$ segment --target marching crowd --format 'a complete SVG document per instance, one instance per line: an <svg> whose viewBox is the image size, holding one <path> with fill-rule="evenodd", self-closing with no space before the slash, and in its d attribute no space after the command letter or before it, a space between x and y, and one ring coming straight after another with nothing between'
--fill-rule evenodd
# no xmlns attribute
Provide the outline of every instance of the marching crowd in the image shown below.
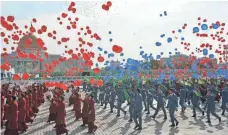
<svg viewBox="0 0 228 135"><path fill-rule="evenodd" d="M117 111L117 117L119 117L121 112L125 115L129 114L130 117L129 122L134 121L136 130L142 130L143 126L142 121L143 110L148 114L152 113L151 109L154 110L151 117L155 119L160 110L162 110L164 114L164 120L167 120L167 109L171 122L171 127L178 126L179 122L175 117L175 113L180 106L181 113L185 113L187 107L191 106L193 112L192 117L196 117L196 110L201 112L203 116L206 114L207 120L206 122L211 123L211 114L217 118L220 123L222 118L216 113L216 101L220 102L221 97L221 115L225 115L225 111L228 111L227 104L228 106L228 82L221 78L218 84L216 80L211 80L207 81L203 84L196 83L195 81L191 82L189 80L185 80L181 83L177 81L169 82L171 81L164 81L161 83L152 82L132 81L106 83L102 86L88 84L85 80L82 85L82 90L71 83L68 83L68 88L65 90L58 88L50 89L45 86L45 83L34 83L28 84L25 88L25 84L21 86L16 84L4 83L1 87L1 127L6 126L5 135L15 135L26 132L28 127L26 123L32 123L36 115L39 111L38 107L44 103L45 101L50 102L49 115L47 123L54 121L56 124L54 127L57 135L68 134L68 131L66 125L66 100L69 100L68 106L73 106L72 110L75 114L75 121L82 119L82 127L86 127L88 124L88 133L92 133L96 131L98 127L95 124L96 115L95 104L99 104L105 109L110 105L110 113L114 113L115 108ZM128 111L123 109L122 106L126 101L128 106ZM69 99L65 96L65 92L70 94ZM47 92L51 92L46 97L43 95Z"/></svg>

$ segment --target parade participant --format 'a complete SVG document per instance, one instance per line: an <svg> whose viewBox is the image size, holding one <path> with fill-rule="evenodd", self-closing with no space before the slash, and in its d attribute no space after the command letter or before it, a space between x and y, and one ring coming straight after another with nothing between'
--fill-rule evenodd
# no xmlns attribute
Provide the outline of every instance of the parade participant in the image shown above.
<svg viewBox="0 0 228 135"><path fill-rule="evenodd" d="M104 102L105 105L103 109L106 109L108 102L109 104L110 99L110 95L111 91L110 86L106 86L108 87L105 87L104 92L105 93Z"/></svg>
<svg viewBox="0 0 228 135"><path fill-rule="evenodd" d="M88 133L92 133L96 131L97 130L97 126L94 124L95 120L95 105L94 107L95 103L94 98L92 94L89 96L89 104L88 119Z"/></svg>
<svg viewBox="0 0 228 135"><path fill-rule="evenodd" d="M174 94L174 89L170 89L169 92L168 101L169 99L168 103L167 107L168 105L168 107L171 120L171 123L173 124L170 125L171 127L178 126L179 123L175 117L175 109L177 112L178 104L178 99L175 93ZM175 123L176 121L176 125Z"/></svg>
<svg viewBox="0 0 228 135"><path fill-rule="evenodd" d="M63 96L60 96L58 102L57 112L56 123L56 134L59 135L64 134L64 133L68 134L68 130L66 128L66 114L64 98Z"/></svg>
<svg viewBox="0 0 228 135"><path fill-rule="evenodd" d="M110 99L109 104L110 102L110 113L113 113L113 108L115 107L114 102L115 104L116 94L116 90L112 89L114 90L111 90L111 94L110 97L111 95Z"/></svg>
<svg viewBox="0 0 228 135"><path fill-rule="evenodd" d="M185 88L184 88L182 84L180 87L180 98L179 103L181 107L181 112L184 112L186 108L185 101L187 92Z"/></svg>
<svg viewBox="0 0 228 135"><path fill-rule="evenodd" d="M30 113L31 107L29 103L30 101L28 95L29 97L29 92L28 91L26 92L25 93L26 107L26 123L30 122L31 124L33 121L32 117Z"/></svg>
<svg viewBox="0 0 228 135"><path fill-rule="evenodd" d="M22 92L22 94L20 94L19 98L19 102L18 106L19 110L18 117L18 131L21 131L23 133L24 131L25 133L28 127L26 124L26 104L27 102L25 98L25 96Z"/></svg>
<svg viewBox="0 0 228 135"><path fill-rule="evenodd" d="M32 97L32 109L34 113L38 113L39 111L38 107L36 106L38 106L37 97L37 92L36 87L33 88Z"/></svg>
<svg viewBox="0 0 228 135"><path fill-rule="evenodd" d="M144 111L147 111L147 101L146 103L147 99L147 95L146 92L145 87L142 87L140 93L141 91L141 95L143 99L144 107L145 107Z"/></svg>
<svg viewBox="0 0 228 135"><path fill-rule="evenodd" d="M221 105L222 111L222 115L225 115L225 110L227 110L228 112L228 106L227 108L228 100L228 88L226 87L224 87L221 93L222 99L222 107Z"/></svg>
<svg viewBox="0 0 228 135"><path fill-rule="evenodd" d="M89 98L89 96L86 92L84 100L82 100L83 104L82 112L82 116L83 124L80 126L86 126L84 125L88 124L88 120L89 106L89 101L90 103Z"/></svg>
<svg viewBox="0 0 228 135"><path fill-rule="evenodd" d="M105 86L101 86L100 88L99 86L99 103L101 103L100 107L101 106L103 106L104 100L104 92Z"/></svg>
<svg viewBox="0 0 228 135"><path fill-rule="evenodd" d="M194 89L193 86L187 86L187 98L186 96L188 104L190 105L191 101L192 101L193 93ZM190 82L189 81L189 83L190 83Z"/></svg>
<svg viewBox="0 0 228 135"><path fill-rule="evenodd" d="M153 116L151 117L154 118L155 118L158 113L160 109L160 108L163 110L164 116L165 121L167 118L166 111L164 105L165 107L164 97L165 97L162 91L161 90L160 86L158 86L157 92L155 97L154 97L157 102L157 107Z"/></svg>
<svg viewBox="0 0 228 135"><path fill-rule="evenodd" d="M133 111L133 116L135 124L136 125L134 129L141 130L142 128L142 108L143 110L142 103L143 101L141 93L140 95L140 91L138 88L137 91L135 94L135 100L133 102L134 106Z"/></svg>
<svg viewBox="0 0 228 135"><path fill-rule="evenodd" d="M81 117L81 99L82 101L81 96L79 93L79 87L77 87L76 93L75 96L76 94L74 103L75 109L74 107L75 111L75 115L76 117L75 121L79 120Z"/></svg>
<svg viewBox="0 0 228 135"><path fill-rule="evenodd" d="M11 104L12 100L12 93L13 92L9 91L7 93L6 99L7 97L6 104Z"/></svg>
<svg viewBox="0 0 228 135"><path fill-rule="evenodd" d="M207 123L211 123L210 117L210 113L211 114L216 117L219 121L220 123L221 121L221 117L218 116L215 112L215 94L209 90L206 97L207 100L206 101L207 117L208 121L207 119Z"/></svg>
<svg viewBox="0 0 228 135"><path fill-rule="evenodd" d="M74 98L74 92L72 90L71 88L71 90L72 92L69 98L69 105L67 106L71 106L73 104ZM69 89L70 89L70 88L69 87Z"/></svg>
<svg viewBox="0 0 228 135"><path fill-rule="evenodd" d="M58 107L57 103L54 98L52 99L51 100L51 104L49 108L49 117L47 123L51 123L49 122L54 121L56 120L57 112L57 107ZM55 95L54 97L56 97Z"/></svg>
<svg viewBox="0 0 228 135"><path fill-rule="evenodd" d="M128 91L128 93L130 97L130 101L129 105L130 103L129 107L129 111L130 117L129 122L132 122L134 110L134 104L135 96L136 94L134 89L130 90L132 91Z"/></svg>
<svg viewBox="0 0 228 135"><path fill-rule="evenodd" d="M10 97L12 98L9 108L8 115L8 119L4 135L19 135L18 130L18 104L16 100L16 97L14 96Z"/></svg>
<svg viewBox="0 0 228 135"><path fill-rule="evenodd" d="M124 114L125 115L126 115L126 111L123 109L121 107L124 102L124 94L123 90L120 89L118 85L116 89L117 89L117 98L118 96L117 103L117 117L121 116L120 115L120 109Z"/></svg>
<svg viewBox="0 0 228 135"><path fill-rule="evenodd" d="M200 99L200 94L199 89L195 84L195 86L192 98L193 112L193 116L191 117L196 117L196 109L197 109L201 112L202 112L203 117L204 116L204 112L200 107L200 101L199 103Z"/></svg>
<svg viewBox="0 0 228 135"><path fill-rule="evenodd" d="M147 97L147 113L145 114L150 114L150 108L154 109L152 110L156 110L156 109L153 105L153 100L154 98L152 93L149 89L146 91Z"/></svg>
<svg viewBox="0 0 228 135"><path fill-rule="evenodd" d="M86 81L84 79L82 86L83 84L83 91L86 92L87 90L86 85Z"/></svg>
<svg viewBox="0 0 228 135"><path fill-rule="evenodd" d="M1 128L3 128L4 124L3 118L4 114L4 110L5 104L4 106L5 99L4 94L5 93L1 92Z"/></svg>

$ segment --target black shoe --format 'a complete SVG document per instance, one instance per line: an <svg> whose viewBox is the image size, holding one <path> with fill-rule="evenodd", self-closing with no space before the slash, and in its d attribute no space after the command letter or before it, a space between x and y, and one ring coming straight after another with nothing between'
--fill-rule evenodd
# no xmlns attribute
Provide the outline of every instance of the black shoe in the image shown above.
<svg viewBox="0 0 228 135"><path fill-rule="evenodd" d="M130 119L129 118L128 122L132 122L134 120Z"/></svg>
<svg viewBox="0 0 228 135"><path fill-rule="evenodd" d="M66 135L68 135L68 129L66 132Z"/></svg>
<svg viewBox="0 0 228 135"><path fill-rule="evenodd" d="M145 113L148 114L150 114L150 112Z"/></svg>
<svg viewBox="0 0 228 135"><path fill-rule="evenodd" d="M211 123L211 121L209 120L207 121L205 122L207 123Z"/></svg>
<svg viewBox="0 0 228 135"><path fill-rule="evenodd" d="M124 111L124 115L128 114L126 113L128 112Z"/></svg>
<svg viewBox="0 0 228 135"><path fill-rule="evenodd" d="M176 125L177 127L179 123L179 122L177 120Z"/></svg>
<svg viewBox="0 0 228 135"><path fill-rule="evenodd" d="M219 119L219 124L221 121L221 116Z"/></svg>
<svg viewBox="0 0 228 135"><path fill-rule="evenodd" d="M96 132L97 128L98 127L96 127L93 132Z"/></svg>
<svg viewBox="0 0 228 135"><path fill-rule="evenodd" d="M204 110L202 113L203 117L205 113L204 114Z"/></svg>
<svg viewBox="0 0 228 135"><path fill-rule="evenodd" d="M147 111L147 109L144 109L144 111Z"/></svg>
<svg viewBox="0 0 228 135"><path fill-rule="evenodd" d="M175 124L171 124L173 125L170 125L170 127L175 127Z"/></svg>
<svg viewBox="0 0 228 135"><path fill-rule="evenodd" d="M110 111L110 113L113 113L113 111Z"/></svg>
<svg viewBox="0 0 228 135"><path fill-rule="evenodd" d="M154 119L155 119L155 116L150 116Z"/></svg>
<svg viewBox="0 0 228 135"><path fill-rule="evenodd" d="M191 116L194 117L196 117L196 115Z"/></svg>
<svg viewBox="0 0 228 135"><path fill-rule="evenodd" d="M142 127L140 127L136 130L142 130Z"/></svg>
<svg viewBox="0 0 228 135"><path fill-rule="evenodd" d="M167 120L167 117L164 117L164 120Z"/></svg>
<svg viewBox="0 0 228 135"><path fill-rule="evenodd" d="M137 129L138 127L139 126L135 126L134 129Z"/></svg>
<svg viewBox="0 0 228 135"><path fill-rule="evenodd" d="M85 124L83 124L79 126L84 127L85 127Z"/></svg>
<svg viewBox="0 0 228 135"><path fill-rule="evenodd" d="M106 109L106 107L102 108L105 109Z"/></svg>
<svg viewBox="0 0 228 135"><path fill-rule="evenodd" d="M224 116L225 114L224 113L220 114Z"/></svg>
<svg viewBox="0 0 228 135"><path fill-rule="evenodd" d="M121 115L116 115L116 117L119 117Z"/></svg>

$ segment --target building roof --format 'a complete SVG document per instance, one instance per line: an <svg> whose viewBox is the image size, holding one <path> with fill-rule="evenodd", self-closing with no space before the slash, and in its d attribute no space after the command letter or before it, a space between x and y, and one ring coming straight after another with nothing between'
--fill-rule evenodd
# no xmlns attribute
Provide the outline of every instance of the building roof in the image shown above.
<svg viewBox="0 0 228 135"><path fill-rule="evenodd" d="M20 40L18 44L18 48L21 49L39 49L39 47L36 42L37 38L36 36L30 33L30 34L23 36ZM29 37L32 41L32 44L31 45L27 45L26 42L26 41Z"/></svg>

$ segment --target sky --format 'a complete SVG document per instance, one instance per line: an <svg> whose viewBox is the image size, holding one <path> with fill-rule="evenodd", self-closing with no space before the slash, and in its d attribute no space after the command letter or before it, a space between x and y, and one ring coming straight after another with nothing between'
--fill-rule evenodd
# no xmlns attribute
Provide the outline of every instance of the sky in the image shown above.
<svg viewBox="0 0 228 135"><path fill-rule="evenodd" d="M102 9L101 6L105 1L76 1L77 14L71 14L71 17L79 17L79 22L78 27L90 26L90 28L101 36L101 41L92 41L95 45L94 48L87 48L94 51L103 56L103 52L98 52L97 47L100 47L109 52L112 52L112 46L116 44L122 46L124 55L123 57L118 56L113 59L123 59L130 58L141 59L139 46L141 46L145 53L151 53L155 56L163 51L164 55L161 57L167 57L170 52L174 52L175 48L182 53L188 55L198 47L200 43L209 42L213 44L213 46L219 46L216 42L205 39L196 38L196 36L192 34L192 28L197 25L197 17L206 18L210 23L214 23L217 21L228 22L227 12L228 14L228 2L224 1L198 1L181 0L120 0L112 1L112 6L108 12ZM1 15L4 16L13 15L18 26L23 27L26 25L30 25L32 18L36 18L38 22L32 25L39 27L44 24L51 30L57 30L57 37L67 36L71 38L68 44L68 48L75 48L78 46L77 37L77 31L67 31L64 26L59 25L56 18L61 15L62 12L66 12L70 2L68 1L63 2L59 1L23 1L25 2L17 1L1 1ZM64 45L57 45L57 41L52 40L45 36L41 36L47 46L49 54L64 54ZM175 40L174 38L172 43L167 43L167 36L168 37L174 37L172 30L178 31L185 23L188 25L186 30L181 33L174 34L179 39ZM184 37L186 41L191 43L191 51L186 51L180 44L181 37ZM9 48L17 45L5 45L1 40L1 48ZM154 42L161 42L162 46L157 47ZM167 12L167 16L159 16L165 11ZM165 34L166 38L161 38L160 34ZM114 42L108 42L111 37ZM227 33L228 26L226 24L225 28ZM108 34L110 30L113 34ZM213 33L213 31L209 31L209 33ZM209 53L215 53L213 51ZM226 38L228 40L227 35Z"/></svg>

